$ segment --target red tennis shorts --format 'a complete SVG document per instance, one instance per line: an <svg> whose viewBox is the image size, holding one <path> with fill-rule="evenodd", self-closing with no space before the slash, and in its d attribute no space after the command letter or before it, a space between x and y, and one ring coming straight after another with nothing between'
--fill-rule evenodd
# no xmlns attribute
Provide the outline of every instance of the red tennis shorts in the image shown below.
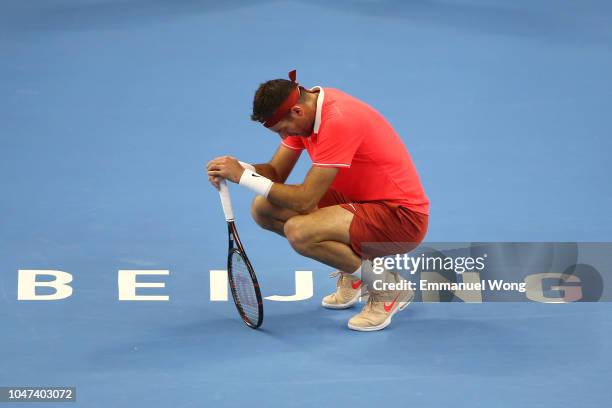
<svg viewBox="0 0 612 408"><path fill-rule="evenodd" d="M329 189L318 204L319 208L338 205L354 214L350 227L350 246L357 255L364 259L375 257L407 253L417 247L426 235L429 216L421 213L415 212L403 206L385 201L379 201L357 202L348 198L334 189Z"/></svg>

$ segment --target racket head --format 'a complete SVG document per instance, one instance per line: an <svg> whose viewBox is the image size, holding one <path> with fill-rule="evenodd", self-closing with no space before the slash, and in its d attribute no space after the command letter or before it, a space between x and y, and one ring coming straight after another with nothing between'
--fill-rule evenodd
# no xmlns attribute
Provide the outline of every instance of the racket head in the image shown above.
<svg viewBox="0 0 612 408"><path fill-rule="evenodd" d="M233 225L231 225L230 230L237 245L234 248L231 244L228 254L227 267L230 288L234 302L241 318L247 326L255 329L261 326L263 319L263 301L257 279L254 270L243 249ZM230 238L230 244L233 239Z"/></svg>

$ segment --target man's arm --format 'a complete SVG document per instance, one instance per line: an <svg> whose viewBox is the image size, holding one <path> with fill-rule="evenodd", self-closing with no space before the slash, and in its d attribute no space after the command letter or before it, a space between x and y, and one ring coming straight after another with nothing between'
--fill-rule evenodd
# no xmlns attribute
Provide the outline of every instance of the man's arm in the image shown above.
<svg viewBox="0 0 612 408"><path fill-rule="evenodd" d="M294 150L281 145L268 163L252 165L257 173L269 179L274 182L284 183L293 169L301 154L301 150ZM208 162L207 167L209 181L219 190L219 182L230 174L238 175L237 179L227 178L230 180L237 183L243 170L243 168L235 158L230 156L223 156L215 158ZM235 171L227 171L228 166L233 167Z"/></svg>
<svg viewBox="0 0 612 408"><path fill-rule="evenodd" d="M300 213L306 213L312 211L329 188L338 172L338 168L312 166L303 183L298 185L287 185L280 182L272 182L276 180L285 181L299 156L299 152L281 146L269 164L256 165L257 174L243 168L236 159L228 156L216 158L209 162L207 166L209 178L214 183L219 177L244 185L258 193L264 195L274 204ZM246 173L245 183L241 184L241 180ZM255 178L259 175L264 177Z"/></svg>
<svg viewBox="0 0 612 408"><path fill-rule="evenodd" d="M293 169L299 158L302 150L296 150L290 149L282 145L281 144L269 162L264 164L254 164L257 173L277 183L284 183Z"/></svg>
<svg viewBox="0 0 612 408"><path fill-rule="evenodd" d="M288 185L277 183L273 184L267 197L268 200L277 205L300 213L306 213L315 209L318 203L332 183L339 169L328 167L320 167L312 166L303 183L298 185Z"/></svg>

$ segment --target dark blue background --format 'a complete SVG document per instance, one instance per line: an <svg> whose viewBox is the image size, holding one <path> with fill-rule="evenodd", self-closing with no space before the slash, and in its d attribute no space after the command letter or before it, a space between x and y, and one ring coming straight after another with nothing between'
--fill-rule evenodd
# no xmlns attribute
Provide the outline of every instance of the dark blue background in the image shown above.
<svg viewBox="0 0 612 408"><path fill-rule="evenodd" d="M259 83L297 68L301 84L337 87L370 103L386 116L406 142L432 203L428 241L609 241L612 235L610 174L612 143L612 7L608 1L415 0L411 1L244 1L4 0L0 10L0 385L77 385L78 406L151 407L352 405L481 406L603 405L611 398L610 304L570 305L508 304L417 304L398 316L386 331L374 334L351 333L344 326L353 312L329 312L318 307L321 297L334 287L326 267L296 255L282 239L258 230L247 214L252 194L232 188L240 232L260 276L265 295L293 293L293 270L314 270L315 297L296 303L267 302L264 331L244 329L230 303L208 302L208 270L224 268L225 228L216 192L208 185L202 167L214 156L228 153L248 162L267 161L278 144L278 137L249 120L251 98ZM18 269L60 269L74 274L74 296L60 302L16 302ZM117 302L117 269L170 269L165 290L170 302ZM300 181L309 165L304 156L291 180Z"/></svg>

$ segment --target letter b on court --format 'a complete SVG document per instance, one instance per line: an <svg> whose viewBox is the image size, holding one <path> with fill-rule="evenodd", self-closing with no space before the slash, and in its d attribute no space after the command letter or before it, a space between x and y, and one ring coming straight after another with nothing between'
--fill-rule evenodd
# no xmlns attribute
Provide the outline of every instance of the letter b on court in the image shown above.
<svg viewBox="0 0 612 408"><path fill-rule="evenodd" d="M71 274L66 272L53 270L18 270L18 300L59 300L67 298L71 296L73 291L72 287L68 285L73 279ZM54 293L44 295L36 294L36 287L46 287L54 289ZM52 276L56 279L49 281L37 281L38 275L43 276Z"/></svg>

